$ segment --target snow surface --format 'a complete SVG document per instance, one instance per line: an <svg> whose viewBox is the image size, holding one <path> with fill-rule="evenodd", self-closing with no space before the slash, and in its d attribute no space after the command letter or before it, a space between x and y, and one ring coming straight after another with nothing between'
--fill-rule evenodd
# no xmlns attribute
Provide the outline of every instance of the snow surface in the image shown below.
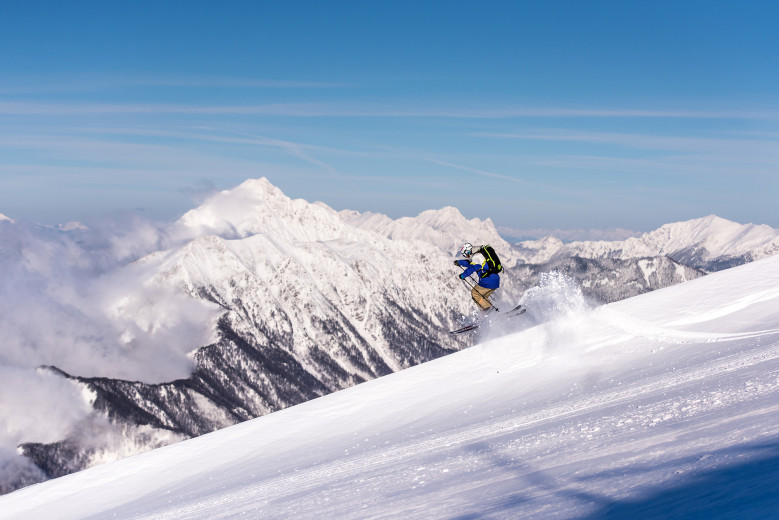
<svg viewBox="0 0 779 520"><path fill-rule="evenodd" d="M506 336L494 327L481 345L210 434L29 487L0 497L0 518L120 518L124 519L321 518L771 518L779 514L779 325L779 255L596 309L587 308L574 288L557 278L558 287L528 293L530 311L557 318ZM510 326L521 327L519 317Z"/></svg>

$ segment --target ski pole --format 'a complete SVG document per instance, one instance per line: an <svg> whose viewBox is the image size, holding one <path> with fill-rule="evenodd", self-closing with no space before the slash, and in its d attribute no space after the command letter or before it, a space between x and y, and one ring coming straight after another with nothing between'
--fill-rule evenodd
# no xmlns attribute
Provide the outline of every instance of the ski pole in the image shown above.
<svg viewBox="0 0 779 520"><path fill-rule="evenodd" d="M472 290L476 288L478 286L477 285L471 282L470 279L461 279L466 285L468 287ZM497 312L500 312L500 309L492 302L488 296L481 295L481 297L485 299Z"/></svg>
<svg viewBox="0 0 779 520"><path fill-rule="evenodd" d="M470 277L466 278L459 278L472 290L476 288L477 284L472 281ZM499 308L486 296L482 295L482 299L483 298L494 307L497 312L500 312ZM466 269L458 265L461 269L463 271Z"/></svg>

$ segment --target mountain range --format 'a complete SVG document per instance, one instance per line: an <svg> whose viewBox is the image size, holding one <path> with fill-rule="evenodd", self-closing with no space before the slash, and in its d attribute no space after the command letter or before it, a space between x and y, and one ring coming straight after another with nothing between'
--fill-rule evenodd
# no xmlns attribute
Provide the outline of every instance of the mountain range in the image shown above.
<svg viewBox="0 0 779 520"><path fill-rule="evenodd" d="M233 425L470 347L473 337L452 337L447 330L473 313L473 305L452 261L461 242L490 243L499 253L505 269L495 305L508 307L522 301L530 308L518 328L543 322L545 301L533 300L533 287L557 284L560 291L576 284L592 304L606 303L698 278L710 272L766 257L779 251L779 232L767 226L741 225L714 216L666 225L655 231L619 242L562 242L554 238L510 244L500 236L491 220L465 219L457 209L449 207L395 220L380 214L335 210L322 203L290 199L264 178L216 194L165 229L169 246L144 256L122 268L141 274L134 293L113 309L152 335L157 320L177 320L176 315L150 318L144 314L144 294L164 288L205 304L216 312L212 342L182 346L193 366L189 376L160 382L124 379L97 374L71 373L49 364L36 369L71 383L82 392L91 413L55 442L19 442L19 452L35 465L0 486L2 492ZM131 330L119 330L126 348L143 342ZM0 222L0 240L5 229L18 224L9 219ZM80 226L72 226L57 233L85 233Z"/></svg>
<svg viewBox="0 0 779 520"><path fill-rule="evenodd" d="M520 518L532 520L700 518L752 520L774 518L779 507L779 443L776 412L779 393L779 254L765 259L593 309L583 304L577 287L552 299L571 306L539 325L516 332L509 330L460 352L202 436L21 489L0 498L0 520L36 518L66 520L117 518L202 520L235 518L356 519Z"/></svg>
<svg viewBox="0 0 779 520"><path fill-rule="evenodd" d="M564 243L552 236L541 240L521 242L515 245L527 263L546 263L555 258L566 257L628 259L647 257L666 256L679 263L709 272L715 271L771 256L779 251L779 232L767 225L739 224L711 215L704 218L664 225L657 230L621 241L591 241Z"/></svg>

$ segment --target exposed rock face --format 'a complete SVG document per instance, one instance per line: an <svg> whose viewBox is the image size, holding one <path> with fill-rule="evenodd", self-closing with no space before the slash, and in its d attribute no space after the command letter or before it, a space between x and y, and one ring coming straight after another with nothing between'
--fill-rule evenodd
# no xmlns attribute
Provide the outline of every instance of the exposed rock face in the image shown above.
<svg viewBox="0 0 779 520"><path fill-rule="evenodd" d="M544 264L526 264L513 268L525 289L532 287L537 283L539 275L553 271L557 271L567 275L576 280L580 285L582 292L594 302L609 303L700 277L705 275L704 271L683 265L668 257L661 257L626 259L627 260L608 258L596 259L576 257L563 258Z"/></svg>

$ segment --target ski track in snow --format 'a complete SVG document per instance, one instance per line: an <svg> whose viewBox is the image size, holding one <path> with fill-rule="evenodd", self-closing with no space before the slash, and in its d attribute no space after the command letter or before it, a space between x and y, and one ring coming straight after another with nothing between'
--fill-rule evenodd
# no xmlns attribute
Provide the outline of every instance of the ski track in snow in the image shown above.
<svg viewBox="0 0 779 520"><path fill-rule="evenodd" d="M569 444L572 438L591 441L594 437L607 438L628 434L638 428L653 428L669 422L680 423L725 407L737 408L740 404L774 396L779 386L779 341L745 355L739 352L693 367L645 379L595 394L583 399L573 398L553 407L535 412L489 421L453 432L434 434L385 449L379 448L334 462L297 470L293 473L261 482L246 484L229 491L199 498L183 507L179 505L147 515L143 513L125 518L177 519L182 518L231 518L250 510L257 514L286 495L300 494L351 476L358 480L349 485L359 485L359 476L367 478L380 467L401 463L406 460L423 458L442 451L443 466L450 466L445 453L462 449L477 443L490 443L491 450L510 451L511 460L532 459L540 453L548 453ZM726 387L719 387L715 390L700 391L700 381L719 381L724 375L745 372ZM313 504L307 511L294 510L295 517L326 518L326 512L321 509L322 504ZM589 459L607 456L612 450L602 446L597 452L588 454ZM384 488L397 478L393 470L379 488ZM641 402L626 415L622 407L629 402ZM546 440L540 441L533 432L544 426ZM774 405L755 413L777 413L779 405ZM427 472L445 474L452 470L444 468L436 470L428 467ZM773 363L770 370L760 371L761 364ZM278 511L270 516L277 517L293 511ZM609 413L609 408L621 409L624 413ZM353 517L340 512L335 518ZM564 487L579 486L574 481ZM354 518L361 518L359 511L355 511ZM223 513L228 504L231 513ZM663 398L668 394L675 394L673 398ZM522 515L533 513L525 510Z"/></svg>
<svg viewBox="0 0 779 520"><path fill-rule="evenodd" d="M669 323L668 325L673 326L695 324L710 321L734 314L736 312L747 308L751 305L762 302L773 300L779 298L779 288L774 287L758 293L747 295L737 300L729 305L703 312L692 317L682 318Z"/></svg>
<svg viewBox="0 0 779 520"><path fill-rule="evenodd" d="M632 336L637 336L663 343L674 343L681 344L688 343L729 341L742 339L757 338L769 335L779 334L779 329L774 329L733 333L724 333L685 331L675 329L671 326L685 325L716 320L741 309L747 307L740 302L733 305L728 313L717 311L693 319L691 318L680 319L663 326L633 317L606 307L597 308L593 313L593 317L602 323L610 325ZM770 300L769 298L752 300L753 302ZM774 291L774 299L779 295L779 291Z"/></svg>

